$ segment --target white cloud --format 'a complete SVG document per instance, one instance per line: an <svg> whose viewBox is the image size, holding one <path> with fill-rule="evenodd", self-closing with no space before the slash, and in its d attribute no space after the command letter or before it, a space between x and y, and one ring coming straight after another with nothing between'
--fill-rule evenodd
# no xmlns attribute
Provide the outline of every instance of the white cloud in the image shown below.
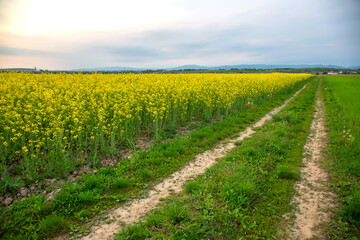
<svg viewBox="0 0 360 240"><path fill-rule="evenodd" d="M0 5L0 67L46 64L49 69L103 66L166 67L175 64L221 65L226 64L276 63L288 64L314 63L354 65L360 64L360 29L359 2L355 0L342 1L338 0L300 1L291 0L285 1L281 0L239 1L192 0L116 1L107 0L101 1L69 0L57 1L35 0L1 0Z"/></svg>

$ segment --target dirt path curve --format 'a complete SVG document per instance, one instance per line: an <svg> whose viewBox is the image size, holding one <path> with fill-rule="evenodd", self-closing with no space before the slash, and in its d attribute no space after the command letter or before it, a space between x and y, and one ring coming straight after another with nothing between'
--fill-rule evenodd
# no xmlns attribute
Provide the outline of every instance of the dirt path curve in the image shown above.
<svg viewBox="0 0 360 240"><path fill-rule="evenodd" d="M220 144L215 147L214 150L209 150L196 156L196 159L191 162L180 170L174 173L168 178L153 187L153 190L150 191L148 197L144 199L137 199L130 201L129 205L111 210L107 219L111 219L116 220L109 224L105 223L105 222L97 226L93 226L90 231L90 234L82 238L83 240L98 239L107 239L112 238L114 234L120 231L122 227L119 221L120 221L126 225L131 224L136 222L148 212L153 209L155 209L160 202L160 199L168 197L173 193L177 193L181 192L186 181L203 173L217 162L216 159L224 157L229 151L235 147L234 143L250 136L256 132L252 129L261 126L268 120L271 119L271 115L276 114L281 110L296 96L308 85L306 85L290 98L284 102L284 104L268 113L260 120L250 127L239 133L239 136L235 139L225 139L226 144Z"/></svg>
<svg viewBox="0 0 360 240"><path fill-rule="evenodd" d="M327 132L325 124L325 108L320 96L320 86L319 86L314 117L311 124L310 131L307 141L304 147L304 153L303 164L305 165L301 170L301 178L300 182L296 184L295 188L298 193L291 202L297 204L296 217L294 225L292 229L289 229L287 234L290 239L310 239L318 237L321 238L322 234L320 224L330 221L332 210L335 206L334 200L335 196L328 188L326 184L329 175L322 169L320 162L322 155L322 149L326 146Z"/></svg>

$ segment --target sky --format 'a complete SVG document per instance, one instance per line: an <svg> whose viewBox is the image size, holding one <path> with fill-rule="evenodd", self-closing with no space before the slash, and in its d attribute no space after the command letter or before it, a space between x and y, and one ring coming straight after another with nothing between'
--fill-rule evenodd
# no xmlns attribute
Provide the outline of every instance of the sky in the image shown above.
<svg viewBox="0 0 360 240"><path fill-rule="evenodd" d="M118 66L122 67L163 68L192 64L207 66L246 64L333 64L347 67L360 65L360 0L217 0L104 0L100 1L86 0L0 0L0 68L24 67L54 70Z"/></svg>

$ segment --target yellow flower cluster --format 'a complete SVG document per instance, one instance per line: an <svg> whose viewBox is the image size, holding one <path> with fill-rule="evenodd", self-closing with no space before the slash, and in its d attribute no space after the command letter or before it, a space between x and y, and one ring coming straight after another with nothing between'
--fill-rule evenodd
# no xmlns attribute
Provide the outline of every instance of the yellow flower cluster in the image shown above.
<svg viewBox="0 0 360 240"><path fill-rule="evenodd" d="M259 96L267 95L312 76L308 74L285 74L281 73L265 74L80 74L39 74L17 73L0 73L0 154L6 157L8 163L25 155L30 156L37 156L56 149L63 151L69 149L83 149L88 148L99 139L98 143L121 140L128 134L134 134L142 130L152 131L157 127L161 127L171 122L175 123L190 120L195 117L201 119L218 114L224 114L239 103L248 102Z"/></svg>

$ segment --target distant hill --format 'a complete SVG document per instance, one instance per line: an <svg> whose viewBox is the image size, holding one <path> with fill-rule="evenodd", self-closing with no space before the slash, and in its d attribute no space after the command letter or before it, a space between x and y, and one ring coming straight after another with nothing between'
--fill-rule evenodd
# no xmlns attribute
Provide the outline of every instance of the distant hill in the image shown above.
<svg viewBox="0 0 360 240"><path fill-rule="evenodd" d="M106 71L110 72L114 71L118 72L125 71L140 71L149 70L153 70L155 69L141 68L123 67L97 67L93 68L87 68L73 69L68 71L88 71L92 72L97 71Z"/></svg>
<svg viewBox="0 0 360 240"><path fill-rule="evenodd" d="M213 70L212 67L203 66L195 65L182 65L184 66L180 66L171 68L168 68L164 69L169 71L178 70L182 70L186 69L197 70L201 69L202 70L211 70L209 69Z"/></svg>
<svg viewBox="0 0 360 240"><path fill-rule="evenodd" d="M216 66L208 67L210 66L190 65L185 65L176 67L168 68L144 68L122 67L117 66L109 67L105 67L83 68L68 70L54 70L50 72L59 72L63 71L70 72L79 72L77 71L92 72L98 71L105 72L113 72L134 71L132 72L149 70L154 71L159 70L170 71L193 70L219 70L224 69L222 70L241 69L254 69L259 70L264 69L287 69L285 68L291 69L312 68L335 69L347 69L356 70L360 69L360 66L346 67L334 65L320 65L322 64L314 65L305 65L307 64L299 65L277 65L255 64L243 64L239 65L226 65ZM39 69L31 68L4 68L0 70L0 71L29 72L39 72L44 71Z"/></svg>
<svg viewBox="0 0 360 240"><path fill-rule="evenodd" d="M360 66L352 66L354 67L350 67L349 69L358 70L360 69Z"/></svg>
<svg viewBox="0 0 360 240"><path fill-rule="evenodd" d="M226 70L235 69L278 69L283 68L281 69L288 68L320 68L343 69L360 69L360 66L348 67L339 66L335 65L320 65L322 64L314 65L277 65L255 64L243 64L241 65L225 65L209 67L208 66L192 65L185 65L176 67L168 68L143 68L121 67L102 67L88 68L74 69L69 71L110 71L108 72L117 71L133 71L156 70L160 70L173 71L190 69L193 70L217 70L222 69Z"/></svg>

